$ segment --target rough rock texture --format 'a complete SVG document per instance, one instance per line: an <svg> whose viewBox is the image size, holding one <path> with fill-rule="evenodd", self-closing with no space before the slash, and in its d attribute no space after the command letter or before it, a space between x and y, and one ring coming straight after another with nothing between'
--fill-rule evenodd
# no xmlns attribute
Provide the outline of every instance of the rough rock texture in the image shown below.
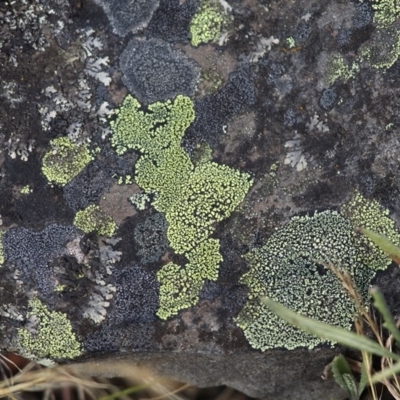
<svg viewBox="0 0 400 400"><path fill-rule="evenodd" d="M360 225L386 235L400 245L400 166L399 162L400 90L400 11L393 0L356 1L218 0L102 1L20 0L0 3L0 348L36 358L74 364L98 374L112 374L112 363L144 363L168 375L202 386L226 383L253 396L280 399L346 398L333 381L321 381L322 370L341 349L298 332L269 313L258 301L264 293L303 313L345 327L351 326L354 307L325 265L329 261L350 272L366 297L370 283L380 285L394 314L400 315L400 272L383 253L353 230Z"/></svg>

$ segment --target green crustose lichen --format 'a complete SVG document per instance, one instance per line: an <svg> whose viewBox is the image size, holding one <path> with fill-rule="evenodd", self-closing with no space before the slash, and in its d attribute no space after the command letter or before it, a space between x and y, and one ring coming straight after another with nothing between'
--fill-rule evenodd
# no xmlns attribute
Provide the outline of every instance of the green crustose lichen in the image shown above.
<svg viewBox="0 0 400 400"><path fill-rule="evenodd" d="M225 19L222 13L220 6L212 0L202 0L199 10L193 18L190 25L191 39L191 44L196 47L202 43L206 43L218 40L221 34L221 32Z"/></svg>
<svg viewBox="0 0 400 400"><path fill-rule="evenodd" d="M139 102L131 96L127 96L117 114L118 118L112 125L113 135L111 141L118 154L123 154L129 149L139 150L142 154L136 165L135 181L148 194L154 194L155 198L153 205L155 209L165 214L168 225L167 237L176 253L185 255L189 262L184 269L172 263L163 267L157 276L160 283L160 307L158 313L159 317L165 319L183 309L196 304L201 290L206 279L216 280L218 276L218 268L222 258L219 249L219 241L209 237L215 230L215 224L227 218L243 200L252 183L249 175L220 164L205 160L195 166L181 146L181 141L186 130L194 119L193 101L186 97L178 95L174 101L158 102L148 106L148 112L143 111Z"/></svg>
<svg viewBox="0 0 400 400"><path fill-rule="evenodd" d="M400 5L397 0L374 0L372 6L374 10L374 15L373 19L374 23L377 28L373 33L370 39L361 45L359 52L359 61L367 63L373 67L379 69L388 69L397 61L400 55L400 35L396 23L400 15Z"/></svg>
<svg viewBox="0 0 400 400"><path fill-rule="evenodd" d="M340 269L348 271L353 278L360 293L366 296L370 282L377 270L385 268L391 260L368 240L355 232L354 227L362 226L388 236L396 244L400 243L400 237L393 223L377 202L368 200L357 193L350 201L342 206L341 212L329 211L314 214L314 216L293 217L288 224L271 236L263 247L250 252L246 257L250 265L250 270L240 280L247 285L250 291L247 304L236 319L237 324L243 329L245 335L252 347L263 350L280 347L291 349L299 347L307 347L312 348L326 341L295 328L279 318L259 301L261 296L267 296L306 316L337 326L350 329L356 310L353 302L335 274L326 267L329 263Z"/></svg>
<svg viewBox="0 0 400 400"><path fill-rule="evenodd" d="M98 205L90 205L85 209L77 212L74 221L74 225L86 233L96 232L100 235L105 236L112 237L117 229L117 225L112 217L103 212Z"/></svg>
<svg viewBox="0 0 400 400"><path fill-rule="evenodd" d="M50 142L52 149L44 155L42 165L42 171L50 183L51 182L64 186L82 171L83 169L93 158L85 144L79 145L74 143L67 137L61 137L55 139Z"/></svg>
<svg viewBox="0 0 400 400"><path fill-rule="evenodd" d="M38 298L30 300L29 305L32 310L28 312L27 317L31 317L35 318L35 326L34 330L26 328L21 328L18 330L21 348L24 353L32 354L40 358L44 358L49 357L53 359L71 359L81 355L81 347L72 329L72 325L64 313L49 310L46 305L42 303Z"/></svg>
<svg viewBox="0 0 400 400"><path fill-rule="evenodd" d="M375 12L374 15L374 22L378 28L386 28L392 25L400 15L400 3L396 0L374 0L372 6Z"/></svg>
<svg viewBox="0 0 400 400"><path fill-rule="evenodd" d="M338 79L343 80L341 81L346 82L350 79L354 78L360 70L359 64L356 62L354 62L350 65L346 62L342 55L338 54L333 54L328 62L326 70L326 79L329 85L333 85Z"/></svg>
<svg viewBox="0 0 400 400"><path fill-rule="evenodd" d="M376 233L386 236L395 245L400 246L400 236L395 226L395 222L389 217L389 211L382 208L380 204L375 200L369 200L363 197L360 193L357 192L350 201L342 206L341 213L352 221L353 226L366 228ZM356 246L360 248L368 248L371 250L362 252L361 255L364 264L375 270L383 270L391 263L391 259L369 239L365 236L353 232L354 241Z"/></svg>

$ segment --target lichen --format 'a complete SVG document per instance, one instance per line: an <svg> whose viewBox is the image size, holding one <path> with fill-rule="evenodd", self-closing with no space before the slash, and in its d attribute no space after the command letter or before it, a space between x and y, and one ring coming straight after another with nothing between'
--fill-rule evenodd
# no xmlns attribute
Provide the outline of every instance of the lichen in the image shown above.
<svg viewBox="0 0 400 400"><path fill-rule="evenodd" d="M32 319L35 328L22 328L18 329L20 344L23 352L27 352L41 358L49 357L53 359L71 359L81 355L81 347L73 331L72 326L65 313L50 311L38 298L34 298L28 303L32 310L27 313L27 317Z"/></svg>
<svg viewBox="0 0 400 400"><path fill-rule="evenodd" d="M384 209L376 200L369 200L364 197L357 191L352 199L341 208L341 213L352 221L352 224L356 227L361 227L369 229L372 231L385 236L395 245L400 246L400 235L395 226L395 222L389 217L389 211ZM364 264L368 265L368 267L374 270L381 270L386 269L391 262L391 260L380 248L364 235L354 233L355 246L362 248L368 248L371 250L362 252L361 256Z"/></svg>
<svg viewBox="0 0 400 400"><path fill-rule="evenodd" d="M118 0L95 0L103 9L109 20L114 32L118 35L124 37L130 32L135 32L146 27L155 11L159 5L159 0L133 0L126 2L122 2Z"/></svg>
<svg viewBox="0 0 400 400"><path fill-rule="evenodd" d="M123 74L122 79L124 83L131 93L137 97L140 101L147 104L157 101L164 101L179 94L183 94L189 96L193 95L200 74L198 65L192 60L188 58L186 54L169 43L160 39L152 39L146 40L132 39L127 45L120 57L120 68ZM168 75L168 79L164 78Z"/></svg>
<svg viewBox="0 0 400 400"><path fill-rule="evenodd" d="M190 27L191 36L191 44L196 47L202 43L206 43L218 40L221 34L225 19L223 14L218 4L217 4L212 0L202 0L199 10L192 19Z"/></svg>
<svg viewBox="0 0 400 400"><path fill-rule="evenodd" d="M4 253L4 248L3 239L5 232L4 230L0 230L0 266L4 264L5 260Z"/></svg>
<svg viewBox="0 0 400 400"><path fill-rule="evenodd" d="M161 269L157 275L160 285L160 308L157 316L165 319L183 309L195 304L198 300L199 293L206 279L216 280L218 276L218 267L222 257L219 252L219 240L209 238L215 230L215 223L226 219L243 200L252 183L249 175L219 164L207 160L195 166L181 146L181 141L186 130L194 119L193 102L188 98L180 95L173 101L159 102L148 105L148 112L142 111L139 101L128 95L118 113L118 119L112 123L113 135L111 141L118 154L123 154L129 149L137 149L143 154L136 164L135 182L148 194L154 194L153 205L157 211L164 213L168 224L167 236L171 246L177 254L185 255L189 262L184 269L171 263Z"/></svg>
<svg viewBox="0 0 400 400"><path fill-rule="evenodd" d="M26 185L20 189L20 193L23 194L28 194L32 192L32 187L31 189L30 185Z"/></svg>
<svg viewBox="0 0 400 400"><path fill-rule="evenodd" d="M357 192L353 198L342 206L340 213L335 211L327 211L316 213L312 216L293 217L288 224L271 236L263 247L251 251L246 257L250 265L250 270L240 280L250 288L247 304L236 319L237 324L243 329L245 335L252 347L263 350L279 347L290 349L301 347L312 348L327 341L296 329L279 318L260 302L260 296L267 296L306 316L347 329L351 328L356 309L353 302L337 277L327 266L330 264L349 273L361 294L367 296L369 284L377 270L386 268L391 261L387 256L370 241L356 232L355 227L362 226L384 235L396 244L400 245L400 236L393 221L388 217L388 211L382 209L378 202L366 199Z"/></svg>
<svg viewBox="0 0 400 400"><path fill-rule="evenodd" d="M136 225L134 231L135 247L138 247L137 253L140 258L142 264L150 263L158 261L165 253L169 247L169 243L167 237L167 232L168 224L163 213L157 213L150 216L143 222Z"/></svg>
<svg viewBox="0 0 400 400"><path fill-rule="evenodd" d="M147 194L143 193L134 193L129 199L132 204L139 210L143 210L145 209L147 204L150 200L150 198Z"/></svg>
<svg viewBox="0 0 400 400"><path fill-rule="evenodd" d="M42 171L50 183L51 182L64 186L82 171L85 166L93 159L91 154L87 147L83 144L79 145L74 143L67 137L62 137L54 139L50 142L52 149L45 154L43 158Z"/></svg>
<svg viewBox="0 0 400 400"><path fill-rule="evenodd" d="M85 209L77 212L74 221L74 225L86 233L96 232L100 235L105 236L112 237L117 229L117 225L115 221L108 215L97 205L90 205Z"/></svg>
<svg viewBox="0 0 400 400"><path fill-rule="evenodd" d="M400 5L397 0L374 0L372 7L375 12L373 19L378 28L386 28L393 24L400 15Z"/></svg>
<svg viewBox="0 0 400 400"><path fill-rule="evenodd" d="M326 73L326 78L329 85L334 85L335 81L339 79L346 82L356 76L360 69L359 64L355 61L350 65L346 62L342 55L338 54L334 54L329 61L327 66Z"/></svg>

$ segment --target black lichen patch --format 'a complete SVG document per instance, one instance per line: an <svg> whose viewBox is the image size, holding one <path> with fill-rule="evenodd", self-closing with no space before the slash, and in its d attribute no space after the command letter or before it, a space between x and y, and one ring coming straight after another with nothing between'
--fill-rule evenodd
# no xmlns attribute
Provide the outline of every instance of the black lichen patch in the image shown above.
<svg viewBox="0 0 400 400"><path fill-rule="evenodd" d="M36 230L43 229L50 223L57 221L60 223L70 224L73 220L74 214L63 198L62 193L62 189L56 186L50 186L42 174L39 163L36 159L32 160L28 163L19 159L7 160L4 170L5 174L4 183L0 192L0 213L4 218L6 224L18 223L18 225ZM21 193L21 189L29 185L30 192L26 194Z"/></svg>
<svg viewBox="0 0 400 400"><path fill-rule="evenodd" d="M159 288L159 284L156 278L155 272L151 272L139 266L133 265L133 266L117 269L114 271L114 281L117 291L114 297L110 311L110 320L117 324L123 322L142 323L157 320L156 313L159 303L158 296Z"/></svg>
<svg viewBox="0 0 400 400"><path fill-rule="evenodd" d="M183 94L189 96L193 95L196 84L199 78L199 68L195 62L187 58L184 53L173 48L171 44L160 39L141 40L137 39L132 39L127 45L120 58L120 66L123 73L123 81L131 93L137 97L141 103L147 104L157 101L164 101L172 98L179 94Z"/></svg>
<svg viewBox="0 0 400 400"><path fill-rule="evenodd" d="M190 38L190 23L198 8L200 0L188 0L184 2L177 0L160 0L160 4L158 8L155 12L145 32L147 36L162 39L171 42L187 42Z"/></svg>
<svg viewBox="0 0 400 400"><path fill-rule="evenodd" d="M5 256L8 262L15 265L21 273L20 277L26 286L34 290L38 290L44 295L48 295L54 291L56 283L53 271L49 264L54 258L66 252L66 244L73 238L78 236L76 228L72 226L65 226L53 224L42 231L36 232L23 228L13 228L8 230L4 236L3 240Z"/></svg>
<svg viewBox="0 0 400 400"><path fill-rule="evenodd" d="M332 88L327 88L323 90L319 99L319 104L322 109L326 111L329 111L333 109L333 108L336 104L338 100L338 96L337 89L334 87L330 87Z"/></svg>
<svg viewBox="0 0 400 400"><path fill-rule="evenodd" d="M155 333L155 326L151 323L119 324L119 325L111 322L107 322L102 325L100 329L88 335L83 342L84 349L89 353L107 353L133 351L144 351L155 350L157 346L156 345L153 337Z"/></svg>
<svg viewBox="0 0 400 400"><path fill-rule="evenodd" d="M116 269L113 276L115 285L117 289L108 313L106 321L94 332L86 336L83 345L88 352L102 352L149 350L155 347L153 337L155 330L154 322L157 320L156 313L159 303L158 296L159 286L154 272L149 272L138 266L134 265L126 268Z"/></svg>
<svg viewBox="0 0 400 400"><path fill-rule="evenodd" d="M93 162L88 165L81 173L64 187L64 196L72 210L76 212L85 208L92 204L97 204L101 198L102 194L110 188L114 182L111 178L112 170L107 164L100 162Z"/></svg>
<svg viewBox="0 0 400 400"><path fill-rule="evenodd" d="M223 133L224 125L226 125L229 119L239 112L249 108L255 104L257 96L257 91L252 76L251 68L247 67L243 67L230 75L228 83L217 92L195 101L195 106L196 118L193 124L189 128L186 134L184 142L188 151L192 152L194 147L194 143L207 141L211 145L215 145Z"/></svg>

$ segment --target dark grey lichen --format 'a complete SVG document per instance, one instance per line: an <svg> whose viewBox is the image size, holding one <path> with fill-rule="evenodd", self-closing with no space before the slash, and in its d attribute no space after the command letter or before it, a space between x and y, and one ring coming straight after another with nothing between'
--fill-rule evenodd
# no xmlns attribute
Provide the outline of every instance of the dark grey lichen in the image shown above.
<svg viewBox="0 0 400 400"><path fill-rule="evenodd" d="M163 214L157 213L147 218L144 222L137 224L134 230L135 243L139 246L137 253L140 257L142 263L144 264L158 261L160 258L166 251L169 246L167 235L168 224Z"/></svg>
<svg viewBox="0 0 400 400"><path fill-rule="evenodd" d="M75 178L64 187L63 193L66 200L71 209L75 211L82 210L90 205L98 203L103 193L112 186L113 182L111 178L111 169L101 162L96 161L91 163Z"/></svg>
<svg viewBox="0 0 400 400"><path fill-rule="evenodd" d="M125 36L130 32L135 32L146 27L159 4L159 0L130 0L126 1L114 0L95 0L104 10L112 26L114 32L120 36Z"/></svg>
<svg viewBox="0 0 400 400"><path fill-rule="evenodd" d="M368 3L358 3L360 4L355 4L355 14L353 18L354 27L358 29L363 28L371 24L373 20L373 11L371 5Z"/></svg>
<svg viewBox="0 0 400 400"><path fill-rule="evenodd" d="M160 4L158 9L155 12L146 30L146 35L151 37L158 38L171 42L185 42L189 40L190 34L189 30L191 21L197 10L200 2L199 0L189 0L184 2L177 0L160 0Z"/></svg>
<svg viewBox="0 0 400 400"><path fill-rule="evenodd" d="M53 224L42 231L36 232L23 228L13 228L8 230L4 236L3 241L5 257L8 263L15 265L21 273L20 277L29 288L38 289L44 294L48 294L54 291L56 281L49 264L54 258L66 252L65 246L74 236L79 237L76 227Z"/></svg>
<svg viewBox="0 0 400 400"><path fill-rule="evenodd" d="M187 150L191 152L190 143L192 140L199 141L208 141L211 145L215 144L223 133L224 125L238 112L250 107L255 104L257 92L250 68L243 67L238 70L230 74L228 83L217 92L195 101L195 108L196 118L194 122L187 131L185 138Z"/></svg>
<svg viewBox="0 0 400 400"><path fill-rule="evenodd" d="M127 45L120 58L120 67L123 73L123 81L131 93L135 95L141 102L146 104L161 100L164 101L180 94L189 96L193 95L196 84L199 78L199 68L197 64L191 60L182 52L173 48L171 44L160 39L141 40L137 39L132 39Z"/></svg>

